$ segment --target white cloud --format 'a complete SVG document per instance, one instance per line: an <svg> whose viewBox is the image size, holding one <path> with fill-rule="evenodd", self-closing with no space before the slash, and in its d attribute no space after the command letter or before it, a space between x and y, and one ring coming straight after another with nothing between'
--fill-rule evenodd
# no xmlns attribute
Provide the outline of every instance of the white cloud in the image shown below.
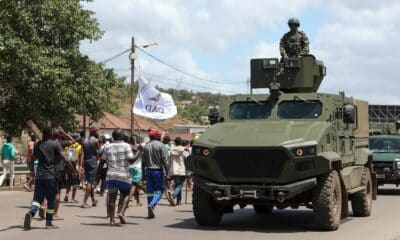
<svg viewBox="0 0 400 240"><path fill-rule="evenodd" d="M239 42L257 36L257 30L260 26L274 28L286 20L288 14L298 14L310 4L311 0L301 0L290 4L278 1L232 1L226 0L222 1L200 0L191 1L177 0L168 1L144 0L120 0L117 5L113 1L98 0L93 3L88 3L87 7L95 11L101 27L106 33L103 39L93 44L84 43L82 48L97 60L104 60L116 53L115 51L108 52L103 50L112 47L129 48L131 36L135 35L137 44L157 41L160 45L149 51L175 65L180 69L203 76L232 76L234 81L244 81L245 77L238 79L237 76L229 73L220 72L208 73L199 66L197 56L193 56L192 51L210 54L218 53L223 55ZM139 58L138 63L143 69L151 69L152 73L174 75L175 78L180 77L179 73L171 74L171 70L148 59ZM126 56L115 60L107 65L118 68L129 67L129 61ZM219 84L209 86L223 90L235 88L236 87ZM202 85L201 80L189 79L184 80L198 82ZM239 69L248 69L247 63L244 68Z"/></svg>
<svg viewBox="0 0 400 240"><path fill-rule="evenodd" d="M399 77L396 72L398 62L395 60L400 58L400 47L397 42L400 37L400 15L397 14L400 10L400 5L398 1L389 1L381 2L371 1L360 4L360 1L351 1L341 2L335 1L325 7L329 10L326 17L328 21L318 32L314 40L313 47L315 54L325 62L328 68L328 75L322 86L322 90L333 92L343 89L347 94L352 95L358 98L366 99L373 103L384 104L400 104L400 97L396 88L400 88Z"/></svg>
<svg viewBox="0 0 400 240"><path fill-rule="evenodd" d="M249 58L279 56L277 39L261 39L260 31L268 30L284 32L288 29L280 29L290 16L300 16L306 12L308 18L322 21L310 39L312 52L328 66L328 75L321 87L322 91L335 93L344 89L347 94L376 103L400 104L399 90L400 86L396 70L400 53L400 13L400 2L395 0L376 1L372 0L355 0L313 1L309 0L289 1L266 1L250 0L246 1L224 0L217 1L207 0L186 1L182 0L161 1L151 0L119 0L117 5L114 1L98 0L86 5L96 12L101 28L106 31L104 38L94 44L84 43L82 48L91 56L97 60L103 60L122 50L129 48L131 36L135 35L137 44L158 42L159 46L147 50L157 56L160 56L180 69L203 76L224 78L230 81L244 81L249 75ZM138 62L142 69L172 78L181 78L180 74L145 57L140 54ZM209 56L222 55L225 67L218 70L207 71L204 63ZM207 86L244 92L245 85L231 86L217 85L186 78L186 82L199 83ZM118 68L129 67L129 59L125 56L115 60L108 65ZM234 54L236 50L243 48L245 42L256 42L255 46L238 55Z"/></svg>

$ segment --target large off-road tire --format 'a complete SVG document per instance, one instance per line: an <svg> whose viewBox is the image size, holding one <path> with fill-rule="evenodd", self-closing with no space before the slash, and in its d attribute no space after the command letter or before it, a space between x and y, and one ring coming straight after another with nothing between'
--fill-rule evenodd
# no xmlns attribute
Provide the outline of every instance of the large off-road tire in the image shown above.
<svg viewBox="0 0 400 240"><path fill-rule="evenodd" d="M359 217L363 217L370 216L372 207L373 193L373 186L371 174L370 169L365 167L363 170L362 176L361 185L365 187L365 190L355 193L351 196L351 203L353 211L353 215Z"/></svg>
<svg viewBox="0 0 400 240"><path fill-rule="evenodd" d="M202 189L195 184L194 183L193 192L193 208L195 219L198 224L202 226L216 226L220 225L223 213L223 208L218 207L212 196Z"/></svg>
<svg viewBox="0 0 400 240"><path fill-rule="evenodd" d="M274 206L272 205L259 205L255 204L254 203L253 208L256 214L260 214L267 215L272 214Z"/></svg>
<svg viewBox="0 0 400 240"><path fill-rule="evenodd" d="M332 231L338 229L340 223L342 206L342 199L341 184L339 175L336 170L332 170L331 172L319 177L317 185L313 192L313 207L315 215L315 220L316 226L322 230Z"/></svg>

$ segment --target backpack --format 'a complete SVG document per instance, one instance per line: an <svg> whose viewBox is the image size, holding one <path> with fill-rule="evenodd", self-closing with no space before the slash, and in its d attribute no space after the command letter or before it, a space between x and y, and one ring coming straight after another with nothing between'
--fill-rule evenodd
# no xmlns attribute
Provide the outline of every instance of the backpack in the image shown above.
<svg viewBox="0 0 400 240"><path fill-rule="evenodd" d="M69 147L68 148L66 155L66 159L69 161L73 162L77 161L78 156L77 149L76 150L77 146L77 145L74 144Z"/></svg>

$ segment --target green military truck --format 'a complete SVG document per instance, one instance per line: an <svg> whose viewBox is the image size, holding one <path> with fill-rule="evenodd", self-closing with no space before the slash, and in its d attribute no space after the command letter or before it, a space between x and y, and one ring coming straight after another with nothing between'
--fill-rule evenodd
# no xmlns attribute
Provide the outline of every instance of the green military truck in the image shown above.
<svg viewBox="0 0 400 240"><path fill-rule="evenodd" d="M400 136L399 132L400 126L400 120L395 123L372 123L370 128L370 132L369 145L371 151L373 151L373 166L376 173L378 186L386 184L394 184L398 187L400 183Z"/></svg>
<svg viewBox="0 0 400 240"><path fill-rule="evenodd" d="M372 200L376 198L376 177L372 167L372 153L368 148L368 103L345 96L343 92L336 94L317 93L317 91L326 73L325 65L310 54L299 58L290 58L280 62L277 58L259 59L251 59L251 88L270 88L270 94L257 94L226 96L220 106L218 117L213 113L214 124L194 144L191 155L185 162L188 169L194 173L193 206L195 219L200 226L218 226L224 213L233 213L235 204L241 206L252 205L256 214L271 214L274 207L281 209L290 207L296 209L301 205L314 210L316 226L325 230L337 230L341 219L347 218L349 212L348 201L351 201L353 215L362 217L371 215Z"/></svg>

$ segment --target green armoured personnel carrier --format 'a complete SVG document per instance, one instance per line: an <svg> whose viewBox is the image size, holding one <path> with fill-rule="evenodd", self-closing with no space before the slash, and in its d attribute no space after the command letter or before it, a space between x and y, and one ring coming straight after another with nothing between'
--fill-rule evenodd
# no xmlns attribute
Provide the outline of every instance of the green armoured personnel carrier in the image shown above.
<svg viewBox="0 0 400 240"><path fill-rule="evenodd" d="M399 132L400 128L400 119L394 123L374 123L370 124L370 132L369 145L370 149L373 153L373 166L376 173L378 186L388 184L394 184L398 187L400 184L400 136Z"/></svg>
<svg viewBox="0 0 400 240"><path fill-rule="evenodd" d="M368 148L368 103L344 96L343 92L336 94L317 93L317 91L326 73L325 65L310 54L299 58L290 58L280 62L277 58L251 59L251 88L270 88L270 94L256 94L228 96L221 102L219 115L212 113L214 124L194 144L191 155L185 162L187 167L194 175L193 203L194 215L198 224L208 226L220 225L223 214L233 212L235 204L241 206L252 205L256 214L271 214L274 207L279 209L305 207L312 209L315 213L315 222L321 229L334 230L338 228L341 219L346 218L349 213L348 201L351 201L353 216L367 216L371 214L372 200L376 198L376 178L372 166L372 153Z"/></svg>

